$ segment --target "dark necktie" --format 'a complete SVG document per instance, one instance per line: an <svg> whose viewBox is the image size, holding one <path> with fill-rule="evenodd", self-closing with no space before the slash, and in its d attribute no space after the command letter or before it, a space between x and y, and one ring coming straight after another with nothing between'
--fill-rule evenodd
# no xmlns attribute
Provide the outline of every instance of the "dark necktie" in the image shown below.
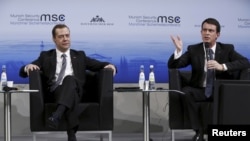
<svg viewBox="0 0 250 141"><path fill-rule="evenodd" d="M205 92L206 97L210 97L212 95L213 89L213 85L215 77L214 70L215 69L207 69L206 85ZM208 56L207 60L212 60L213 58L213 53L212 49L208 49L207 54L208 52Z"/></svg>
<svg viewBox="0 0 250 141"><path fill-rule="evenodd" d="M53 91L55 90L58 85L59 85L63 78L65 73L67 63L66 60L66 55L64 54L62 54L61 58L62 56L62 66L60 72L56 81L53 85L52 85L50 90Z"/></svg>

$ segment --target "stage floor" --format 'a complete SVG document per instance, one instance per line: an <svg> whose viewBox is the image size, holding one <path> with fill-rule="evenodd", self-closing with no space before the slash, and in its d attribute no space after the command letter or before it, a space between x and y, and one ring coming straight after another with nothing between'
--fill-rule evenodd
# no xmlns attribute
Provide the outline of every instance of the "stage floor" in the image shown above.
<svg viewBox="0 0 250 141"><path fill-rule="evenodd" d="M143 134L141 133L116 133L114 132L112 136L112 141L143 141ZM41 134L37 135L37 141L67 141L67 136L65 132L49 132L51 133ZM190 130L180 130L176 131L175 132L175 141L191 141L192 137L194 134L194 132ZM77 141L99 141L100 139L100 135L98 134L87 134L79 132L77 134ZM169 133L151 133L150 136L153 141L171 141L171 132L167 132ZM12 141L32 141L32 135L26 135L22 136L14 136L12 137ZM108 141L108 135L103 134L103 141ZM0 138L1 141L4 141L4 137L2 135Z"/></svg>

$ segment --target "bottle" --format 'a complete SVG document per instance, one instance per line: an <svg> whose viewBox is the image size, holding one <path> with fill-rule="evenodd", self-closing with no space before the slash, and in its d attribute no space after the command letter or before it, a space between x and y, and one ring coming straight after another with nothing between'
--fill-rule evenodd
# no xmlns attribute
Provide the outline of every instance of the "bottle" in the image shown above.
<svg viewBox="0 0 250 141"><path fill-rule="evenodd" d="M3 87L7 86L7 76L6 69L6 65L2 65L1 79L1 91Z"/></svg>
<svg viewBox="0 0 250 141"><path fill-rule="evenodd" d="M139 80L139 88L143 90L144 89L145 75L144 71L144 67L142 64L140 67Z"/></svg>
<svg viewBox="0 0 250 141"><path fill-rule="evenodd" d="M150 65L150 69L149 78L149 90L151 90L155 89L155 80L154 67L153 65Z"/></svg>

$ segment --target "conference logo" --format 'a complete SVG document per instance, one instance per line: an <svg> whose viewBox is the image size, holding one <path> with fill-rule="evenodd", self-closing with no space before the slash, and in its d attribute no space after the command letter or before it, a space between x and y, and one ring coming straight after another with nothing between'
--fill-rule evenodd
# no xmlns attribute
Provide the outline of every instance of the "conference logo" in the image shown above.
<svg viewBox="0 0 250 141"><path fill-rule="evenodd" d="M180 17L178 16L175 17L171 16L166 17L168 16L158 16L157 19L157 23L180 23Z"/></svg>
<svg viewBox="0 0 250 141"><path fill-rule="evenodd" d="M63 14L58 14L60 15L54 14L42 14L40 17L40 21L44 21L45 22L49 21L52 22L50 21L54 22L61 21L59 22L64 22L65 20L65 15Z"/></svg>
<svg viewBox="0 0 250 141"><path fill-rule="evenodd" d="M129 26L156 26L163 27L168 26L173 27L177 27L181 26L181 17L179 16L144 16L146 15L142 16L136 16L130 15L128 16L129 22Z"/></svg>
<svg viewBox="0 0 250 141"><path fill-rule="evenodd" d="M97 16L92 18L90 22L93 23L105 23L104 19L101 17L100 18L97 14Z"/></svg>
<svg viewBox="0 0 250 141"><path fill-rule="evenodd" d="M53 25L61 23L64 23L66 19L66 16L63 14L10 14L10 24L13 25Z"/></svg>
<svg viewBox="0 0 250 141"><path fill-rule="evenodd" d="M98 15L97 15L93 17L87 22L81 22L80 25L85 26L112 26L115 24L111 22L106 22L106 20L102 17Z"/></svg>

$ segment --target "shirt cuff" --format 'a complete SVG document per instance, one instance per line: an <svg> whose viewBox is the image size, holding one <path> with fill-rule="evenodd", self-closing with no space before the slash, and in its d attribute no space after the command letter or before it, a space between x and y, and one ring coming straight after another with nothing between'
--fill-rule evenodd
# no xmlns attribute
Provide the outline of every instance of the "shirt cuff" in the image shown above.
<svg viewBox="0 0 250 141"><path fill-rule="evenodd" d="M174 52L174 59L178 59L182 54L182 50L179 52L178 53L176 49Z"/></svg>
<svg viewBox="0 0 250 141"><path fill-rule="evenodd" d="M24 72L28 73L27 72L27 64L24 68Z"/></svg>
<svg viewBox="0 0 250 141"><path fill-rule="evenodd" d="M223 68L223 71L227 71L228 69L226 65L224 64L222 64Z"/></svg>

